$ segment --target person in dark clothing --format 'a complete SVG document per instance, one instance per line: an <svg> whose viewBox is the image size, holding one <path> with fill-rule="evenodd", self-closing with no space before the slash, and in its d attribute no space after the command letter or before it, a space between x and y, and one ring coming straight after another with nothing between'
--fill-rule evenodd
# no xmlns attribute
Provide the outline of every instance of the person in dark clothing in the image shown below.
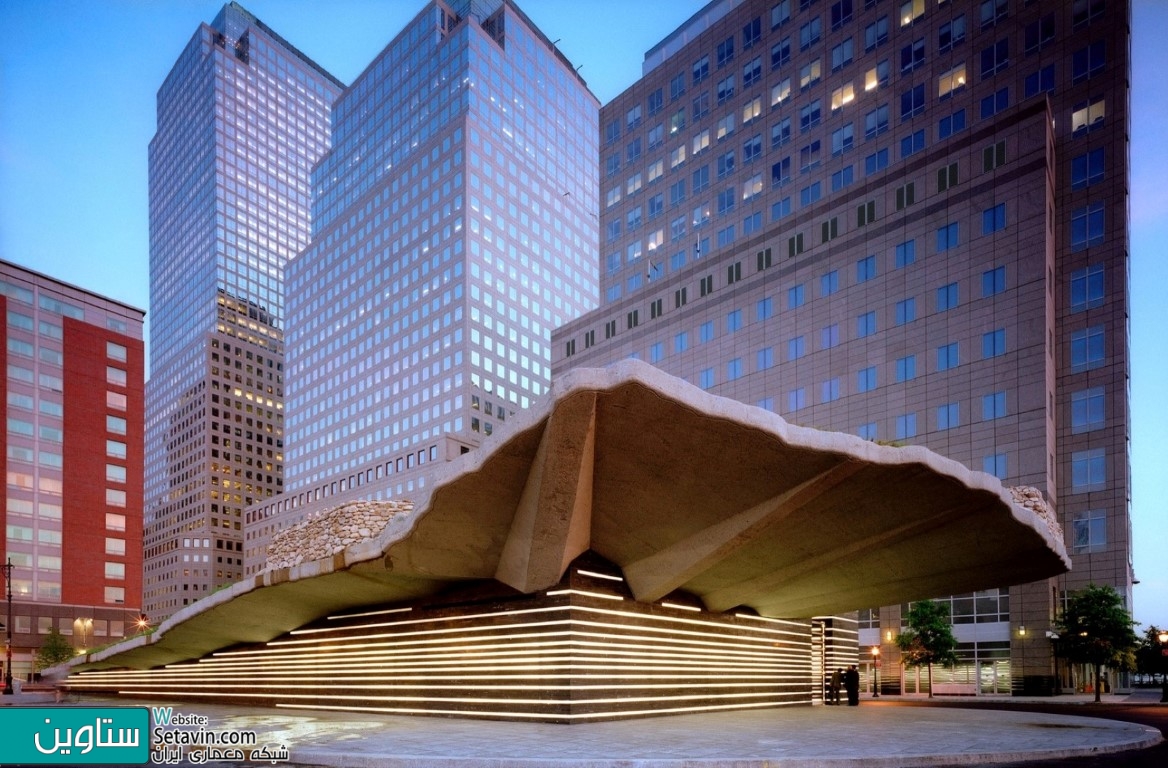
<svg viewBox="0 0 1168 768"><path fill-rule="evenodd" d="M844 674L844 687L846 691L849 706L856 706L859 702L859 674L855 665L850 665Z"/></svg>
<svg viewBox="0 0 1168 768"><path fill-rule="evenodd" d="M843 675L843 671L840 667L832 672L830 679L827 704L832 705L840 705L840 691Z"/></svg>

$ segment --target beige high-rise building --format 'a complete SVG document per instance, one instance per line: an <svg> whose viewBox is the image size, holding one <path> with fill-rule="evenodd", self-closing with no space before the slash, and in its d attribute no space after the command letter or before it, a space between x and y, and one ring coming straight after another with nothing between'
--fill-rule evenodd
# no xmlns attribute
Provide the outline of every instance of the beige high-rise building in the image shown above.
<svg viewBox="0 0 1168 768"><path fill-rule="evenodd" d="M1058 579L948 597L962 662L955 670L933 671L938 684L956 692L1048 693L1072 685L1071 671L1053 655L1052 620L1068 593L1089 583L1113 585L1130 603L1132 580L1129 510L1127 214L1130 8L1123 0L1048 3L1019 0L878 2L873 0L715 0L646 53L642 78L601 110L601 308L555 332L552 373L636 356L705 389L776 411L793 423L858 434L872 440L924 445L1012 484L1037 487L1057 510L1075 568ZM926 679L900 666L894 639L900 629L903 606L858 606L862 646L880 648L882 686L906 692L921 691ZM994 530L988 530L969 547L994 547Z"/></svg>

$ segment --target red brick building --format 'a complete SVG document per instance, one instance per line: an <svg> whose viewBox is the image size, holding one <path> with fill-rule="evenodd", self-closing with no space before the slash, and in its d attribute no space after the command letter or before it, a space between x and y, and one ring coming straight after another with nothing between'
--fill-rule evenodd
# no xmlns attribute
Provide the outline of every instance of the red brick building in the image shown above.
<svg viewBox="0 0 1168 768"><path fill-rule="evenodd" d="M6 450L2 458L6 479L6 503L0 511L5 523L4 562L11 562L13 677L24 680L33 670L35 652L53 626L79 650L100 646L133 633L142 605L142 505L144 352L142 337L143 311L24 268L0 260L0 319L4 332Z"/></svg>

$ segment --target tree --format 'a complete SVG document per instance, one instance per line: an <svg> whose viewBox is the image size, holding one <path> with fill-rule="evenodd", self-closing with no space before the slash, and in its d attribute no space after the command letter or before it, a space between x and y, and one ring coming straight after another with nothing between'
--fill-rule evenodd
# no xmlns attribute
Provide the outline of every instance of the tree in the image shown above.
<svg viewBox="0 0 1168 768"><path fill-rule="evenodd" d="M1162 630L1153 625L1148 627L1138 646L1135 651L1136 669L1141 674L1151 676L1154 682L1168 676L1168 657L1164 656L1162 651L1165 646L1161 643L1158 637Z"/></svg>
<svg viewBox="0 0 1168 768"><path fill-rule="evenodd" d="M925 664L928 668L929 698L933 697L932 669L934 664L942 664L949 667L954 666L958 660L954 651L957 642L952 633L949 610L947 605L930 601L919 601L912 604L905 620L907 629L898 636L896 641L902 655L902 663L910 667L918 667Z"/></svg>
<svg viewBox="0 0 1168 768"><path fill-rule="evenodd" d="M57 629L53 627L38 650L36 656L36 669L39 671L67 661L75 656L74 649L67 639L59 633Z"/></svg>
<svg viewBox="0 0 1168 768"><path fill-rule="evenodd" d="M1059 643L1062 654L1073 662L1091 665L1094 669L1094 690L1096 703L1100 700L1103 667L1110 665L1119 668L1134 668L1135 650L1139 641L1133 630L1134 624L1119 595L1113 587L1090 584L1086 588L1071 595L1057 623L1060 639Z"/></svg>

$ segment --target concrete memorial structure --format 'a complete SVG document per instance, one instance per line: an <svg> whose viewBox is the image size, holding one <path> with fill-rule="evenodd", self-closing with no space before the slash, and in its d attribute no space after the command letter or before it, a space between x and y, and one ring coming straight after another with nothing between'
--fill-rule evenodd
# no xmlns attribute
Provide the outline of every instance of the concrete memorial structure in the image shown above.
<svg viewBox="0 0 1168 768"><path fill-rule="evenodd" d="M1060 529L1038 493L1004 488L998 480L922 448L878 445L849 435L792 426L776 414L711 394L631 359L605 369L574 369L478 450L455 461L415 503L357 506L288 531L268 569L177 612L153 632L74 661L66 686L128 695L253 702L277 706L516 718L566 722L686 711L814 703L824 670L856 654L855 629L832 613L1048 577L1069 567ZM345 515L361 515L358 527L343 525Z"/></svg>

